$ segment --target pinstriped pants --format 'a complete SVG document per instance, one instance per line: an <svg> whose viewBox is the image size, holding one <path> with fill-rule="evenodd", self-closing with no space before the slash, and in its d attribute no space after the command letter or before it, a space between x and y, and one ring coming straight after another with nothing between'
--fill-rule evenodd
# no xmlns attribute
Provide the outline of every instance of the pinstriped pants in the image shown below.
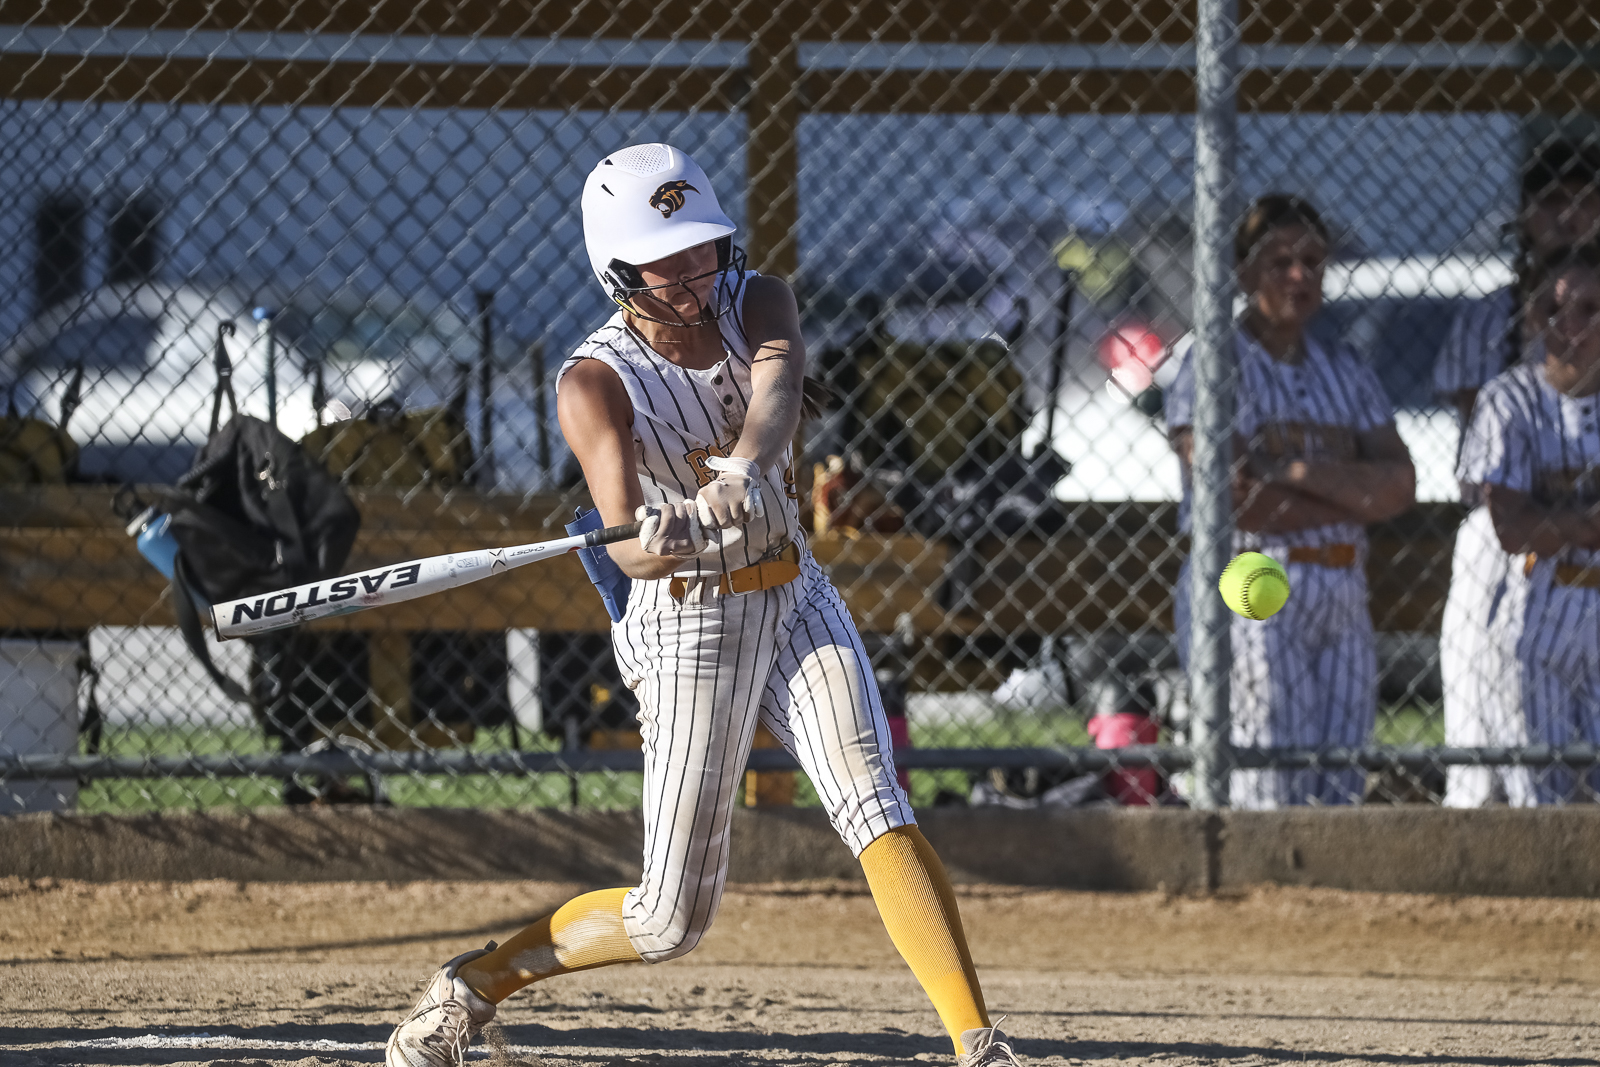
<svg viewBox="0 0 1600 1067"><path fill-rule="evenodd" d="M1527 736L1522 703L1521 669L1515 651L1526 610L1526 581L1522 574L1522 556L1511 557L1501 548L1486 507L1475 507L1458 530L1453 554L1451 583L1442 618L1440 646L1445 744L1464 747L1526 744ZM1526 807L1534 802L1533 777L1528 768L1453 766L1446 769L1447 781L1444 804L1451 807L1478 807L1497 802Z"/></svg>
<svg viewBox="0 0 1600 1067"><path fill-rule="evenodd" d="M1362 745L1368 741L1376 719L1376 660L1363 560L1349 568L1334 568L1308 564L1286 564L1292 595L1282 610L1264 622L1233 617L1230 634L1233 660L1231 678L1232 743L1236 746L1319 748ZM1231 778L1231 805L1241 809L1269 809L1298 804L1347 804L1359 802L1364 792L1364 772L1358 769L1322 771L1312 770L1238 770ZM1189 578L1187 561L1180 576L1177 618L1180 653L1187 668L1189 619L1187 596ZM1265 550L1283 562L1283 550Z"/></svg>
<svg viewBox="0 0 1600 1067"><path fill-rule="evenodd" d="M667 580L633 582L625 617L612 627L622 677L638 696L645 757L644 790L645 849L643 879L624 899L624 923L633 946L647 962L658 962L688 953L712 923L725 885L732 804L758 720L764 722L807 772L837 832L856 855L883 833L915 822L909 802L896 781L889 731L869 660L841 598L808 551L798 579L774 589L727 597L716 593L710 582L692 581L681 603L670 595Z"/></svg>
<svg viewBox="0 0 1600 1067"><path fill-rule="evenodd" d="M1573 742L1600 742L1600 590L1558 585L1552 581L1554 561L1540 561L1529 584L1527 613L1517 652L1521 665L1529 742L1556 745ZM1579 791L1580 775L1569 767L1551 766L1534 771L1534 793L1539 805L1588 798ZM1600 792L1600 770L1589 770L1581 776L1589 791Z"/></svg>

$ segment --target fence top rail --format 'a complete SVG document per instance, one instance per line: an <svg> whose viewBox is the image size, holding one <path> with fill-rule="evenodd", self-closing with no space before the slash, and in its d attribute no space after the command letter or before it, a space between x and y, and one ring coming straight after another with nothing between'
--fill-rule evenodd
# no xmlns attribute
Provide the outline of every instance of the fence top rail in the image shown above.
<svg viewBox="0 0 1600 1067"><path fill-rule="evenodd" d="M47 0L36 6L28 24L127 29L230 30L283 33L486 36L523 38L624 36L681 39L766 39L788 41L923 41L1015 43L1188 42L1195 36L1196 8L1192 0L917 0L789 0L754 6L730 0L624 0L607 4L545 5L502 4L493 0L380 0L311 5L285 0L155 0L66 2ZM1244 44L1435 43L1563 42L1593 31L1556 3L1501 4L1495 0L1351 0L1335 5L1298 4L1282 0L1243 0L1238 20Z"/></svg>
<svg viewBox="0 0 1600 1067"><path fill-rule="evenodd" d="M373 752L341 749L314 753L241 755L189 755L129 757L0 754L0 780L99 779L277 776L297 774L504 774L638 772L644 769L644 754L638 750ZM1436 766L1592 766L1600 757L1600 748L1588 742L1558 746L1447 748L1376 746L1319 750L1283 748L1236 749L1230 754L1238 768L1412 770ZM1139 745L1116 749L1085 748L915 748L896 751L895 760L900 769L1017 770L1035 768L1088 774L1119 768L1159 768L1171 772L1192 768L1196 753L1186 746ZM754 771L798 770L801 766L783 749L760 749L750 752L746 767Z"/></svg>

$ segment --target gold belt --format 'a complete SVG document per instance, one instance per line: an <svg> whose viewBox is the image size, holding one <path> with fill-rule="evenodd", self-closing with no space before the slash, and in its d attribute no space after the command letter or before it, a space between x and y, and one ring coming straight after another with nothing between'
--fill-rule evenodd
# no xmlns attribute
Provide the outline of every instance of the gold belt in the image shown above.
<svg viewBox="0 0 1600 1067"><path fill-rule="evenodd" d="M1357 559L1357 550L1354 544L1334 544L1316 547L1306 546L1291 547L1288 552L1288 562L1295 564L1309 564L1335 568L1347 568L1353 566Z"/></svg>
<svg viewBox="0 0 1600 1067"><path fill-rule="evenodd" d="M719 575L718 591L720 595L743 594L783 586L800 576L800 554L797 545L791 544L783 550L779 557ZM688 591L688 579L677 577L670 580L669 592L675 599L682 600Z"/></svg>
<svg viewBox="0 0 1600 1067"><path fill-rule="evenodd" d="M1557 564L1554 573L1554 579L1556 583L1564 586L1594 589L1600 589L1600 567L1587 567L1569 564ZM1524 576L1531 576L1537 562L1537 554L1527 552L1524 563Z"/></svg>

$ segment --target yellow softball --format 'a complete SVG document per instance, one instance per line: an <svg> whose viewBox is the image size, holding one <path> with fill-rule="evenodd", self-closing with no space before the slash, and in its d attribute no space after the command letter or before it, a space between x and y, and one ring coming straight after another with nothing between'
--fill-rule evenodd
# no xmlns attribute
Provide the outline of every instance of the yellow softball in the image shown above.
<svg viewBox="0 0 1600 1067"><path fill-rule="evenodd" d="M1219 589L1225 602L1230 609L1241 616L1256 620L1266 619L1281 609L1290 595L1290 585L1284 568L1275 560L1259 552L1245 552L1236 557L1223 571L1219 581Z"/></svg>

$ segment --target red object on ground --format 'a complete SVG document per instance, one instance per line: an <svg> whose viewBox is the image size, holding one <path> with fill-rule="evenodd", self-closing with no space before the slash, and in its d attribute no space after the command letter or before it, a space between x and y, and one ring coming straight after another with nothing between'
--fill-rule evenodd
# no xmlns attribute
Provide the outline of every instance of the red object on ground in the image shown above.
<svg viewBox="0 0 1600 1067"><path fill-rule="evenodd" d="M1159 723L1149 716L1135 711L1092 716L1087 722L1087 730L1099 749L1112 749L1141 744L1155 744L1159 739ZM1130 806L1151 806L1160 791L1160 771L1155 768L1115 769L1105 772L1104 781L1105 791L1117 803Z"/></svg>
<svg viewBox="0 0 1600 1067"><path fill-rule="evenodd" d="M885 717L889 727L893 750L914 747L911 738L908 719L903 715L889 715ZM908 771L898 770L897 779L902 788L909 792L910 787Z"/></svg>

